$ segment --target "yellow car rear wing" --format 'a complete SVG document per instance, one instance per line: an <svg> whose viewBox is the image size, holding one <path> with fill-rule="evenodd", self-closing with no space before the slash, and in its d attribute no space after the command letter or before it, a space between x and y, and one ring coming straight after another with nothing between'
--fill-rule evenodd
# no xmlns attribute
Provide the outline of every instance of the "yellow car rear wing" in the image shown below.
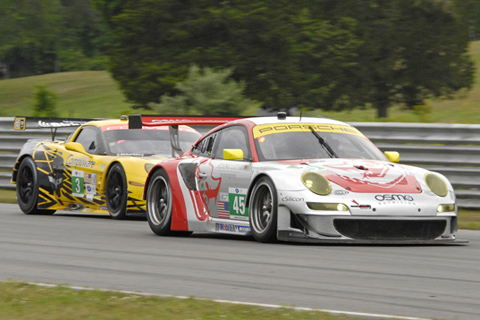
<svg viewBox="0 0 480 320"><path fill-rule="evenodd" d="M19 116L14 118L14 130L40 129L50 128L52 136L52 142L55 138L56 132L58 128L73 127L78 127L89 121L95 120L93 119L64 118L55 118L33 117L23 117Z"/></svg>

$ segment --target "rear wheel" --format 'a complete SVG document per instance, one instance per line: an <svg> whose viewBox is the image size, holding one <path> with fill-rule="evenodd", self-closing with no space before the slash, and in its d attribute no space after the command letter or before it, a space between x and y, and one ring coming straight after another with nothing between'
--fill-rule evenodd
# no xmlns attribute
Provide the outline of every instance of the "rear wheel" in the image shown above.
<svg viewBox="0 0 480 320"><path fill-rule="evenodd" d="M260 242L277 242L277 193L274 185L270 178L266 177L261 177L256 183L252 191L249 208L249 216L251 231L255 239Z"/></svg>
<svg viewBox="0 0 480 320"><path fill-rule="evenodd" d="M55 213L55 210L41 209L37 208L39 190L38 189L38 177L36 167L34 162L32 158L26 157L21 162L18 170L16 184L16 191L17 199L20 209L26 214L44 214L46 215Z"/></svg>
<svg viewBox="0 0 480 320"><path fill-rule="evenodd" d="M127 210L127 185L126 176L123 168L121 164L115 163L108 172L106 186L106 194L107 206L111 217L115 219L125 219Z"/></svg>
<svg viewBox="0 0 480 320"><path fill-rule="evenodd" d="M168 177L165 171L159 170L154 173L149 182L146 200L147 204L147 212L146 214L149 225L151 229L155 234L164 236L173 234L170 227L172 218L172 191Z"/></svg>

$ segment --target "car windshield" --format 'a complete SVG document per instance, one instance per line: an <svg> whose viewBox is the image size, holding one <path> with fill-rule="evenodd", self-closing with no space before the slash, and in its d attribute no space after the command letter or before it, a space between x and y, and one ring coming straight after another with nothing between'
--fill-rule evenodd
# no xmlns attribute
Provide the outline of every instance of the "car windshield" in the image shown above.
<svg viewBox="0 0 480 320"><path fill-rule="evenodd" d="M107 155L130 156L145 156L158 155L168 157L172 157L172 148L170 140L170 133L167 126L156 130L151 128L149 129L111 130L103 132L107 148ZM200 137L200 134L194 130L191 129L187 131L180 130L178 135L179 139L179 146L182 151L186 150L191 145Z"/></svg>
<svg viewBox="0 0 480 320"><path fill-rule="evenodd" d="M265 135L257 134L255 140L257 151L261 161L283 160L306 159L331 158L333 157L344 158L387 160L383 153L369 140L360 135L347 133L312 131L308 129L303 131L291 131L271 133Z"/></svg>

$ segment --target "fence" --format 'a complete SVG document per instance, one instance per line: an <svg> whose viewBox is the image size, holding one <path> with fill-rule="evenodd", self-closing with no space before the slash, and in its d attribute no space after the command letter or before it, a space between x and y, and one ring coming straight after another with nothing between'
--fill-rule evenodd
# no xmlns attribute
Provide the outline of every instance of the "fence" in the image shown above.
<svg viewBox="0 0 480 320"><path fill-rule="evenodd" d="M480 209L480 125L452 124L395 123L359 123L350 123L355 126L374 142L383 151L398 151L400 155L400 162L404 164L411 164L442 173L448 178L454 187L459 207ZM50 132L43 130L13 131L13 118L0 118L0 188L7 189L12 189L16 186L10 183L12 168L22 145L30 138L49 138ZM57 130L57 137L63 138L73 131L73 128L62 128Z"/></svg>

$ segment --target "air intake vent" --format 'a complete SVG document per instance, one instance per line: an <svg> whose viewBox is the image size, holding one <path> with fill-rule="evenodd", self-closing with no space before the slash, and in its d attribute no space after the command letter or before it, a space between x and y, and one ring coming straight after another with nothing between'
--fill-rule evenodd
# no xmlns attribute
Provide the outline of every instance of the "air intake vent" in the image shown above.
<svg viewBox="0 0 480 320"><path fill-rule="evenodd" d="M446 226L446 220L388 220L354 219L334 219L334 225L335 229L344 236L354 239L363 240L432 240L440 236L444 233Z"/></svg>

